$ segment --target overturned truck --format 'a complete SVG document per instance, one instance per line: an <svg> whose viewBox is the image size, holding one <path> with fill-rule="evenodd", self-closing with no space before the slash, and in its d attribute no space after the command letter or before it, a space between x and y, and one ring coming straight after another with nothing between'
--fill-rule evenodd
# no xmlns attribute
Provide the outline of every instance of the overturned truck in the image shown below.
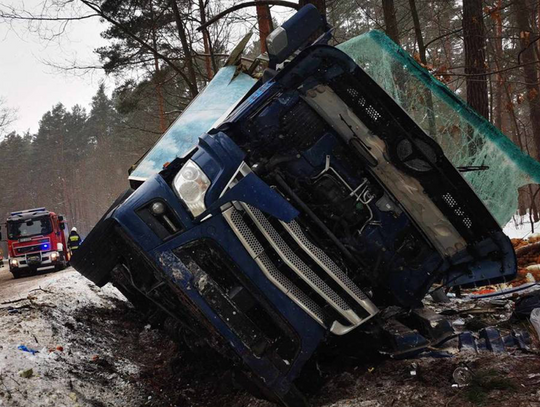
<svg viewBox="0 0 540 407"><path fill-rule="evenodd" d="M252 78L253 69L242 69L233 56L130 175L132 188L119 198L92 231L71 261L75 268L99 286L112 282L135 304L158 307L180 322L186 342L201 338L235 366L263 396L288 406L306 405L297 384L305 364L328 345L344 338L359 349L373 346L373 338L392 355L405 355L442 340L447 332L422 311L422 300L435 283L448 287L501 282L516 276L516 261L512 245L480 198L447 158L440 146L362 69L343 51L327 45L329 28L314 7L307 5L268 38L269 66L259 80ZM314 32L327 31L313 43ZM367 332L372 343L364 343Z"/></svg>

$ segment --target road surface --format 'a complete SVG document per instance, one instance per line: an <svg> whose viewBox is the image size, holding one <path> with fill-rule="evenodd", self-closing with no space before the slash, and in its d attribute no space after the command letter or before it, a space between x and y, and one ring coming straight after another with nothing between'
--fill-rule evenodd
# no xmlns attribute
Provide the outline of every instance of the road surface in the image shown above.
<svg viewBox="0 0 540 407"><path fill-rule="evenodd" d="M9 268L5 260L5 266L0 269L0 303L16 300L22 298L26 298L29 292L40 288L44 289L64 275L75 272L72 267L60 272L47 272L17 279L14 279L12 274L9 272Z"/></svg>
<svg viewBox="0 0 540 407"><path fill-rule="evenodd" d="M269 403L262 402L229 386L219 385L229 368L204 367L197 358L175 343L160 330L153 328L143 315L136 311L115 288L109 285L99 288L70 267L63 271L13 279L7 268L0 268L0 407L133 407L213 407L217 405L224 407L272 407ZM24 350L39 351L33 354Z"/></svg>

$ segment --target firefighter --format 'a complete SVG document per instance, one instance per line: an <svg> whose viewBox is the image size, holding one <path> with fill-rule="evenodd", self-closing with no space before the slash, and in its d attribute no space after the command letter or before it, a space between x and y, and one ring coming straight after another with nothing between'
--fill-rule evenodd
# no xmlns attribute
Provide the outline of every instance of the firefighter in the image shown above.
<svg viewBox="0 0 540 407"><path fill-rule="evenodd" d="M73 227L69 235L68 240L68 246L70 249L72 253L78 249L81 242L81 238L79 234L77 232L77 228Z"/></svg>

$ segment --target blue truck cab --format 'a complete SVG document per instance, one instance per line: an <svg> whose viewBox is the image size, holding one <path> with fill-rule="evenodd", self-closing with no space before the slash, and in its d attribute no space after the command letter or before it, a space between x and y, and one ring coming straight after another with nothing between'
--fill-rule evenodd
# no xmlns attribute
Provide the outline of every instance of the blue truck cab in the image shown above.
<svg viewBox="0 0 540 407"><path fill-rule="evenodd" d="M119 198L92 231L71 261L75 268L99 286L112 282L135 304L159 308L179 322L187 342L201 340L233 363L267 398L289 406L305 405L305 400L296 383L306 363L329 342L346 337L362 349L361 332L378 330L383 333L389 322L388 309L418 310L433 284L468 286L506 281L516 275L516 259L511 243L474 191L445 156L443 151L379 85L342 51L325 44L326 34L308 46L314 32L329 28L313 6L306 6L269 37L270 67L258 81L231 64L223 68L131 174L134 188ZM175 158L162 169L167 154ZM417 343L404 351L417 351ZM425 346L433 341L426 335Z"/></svg>

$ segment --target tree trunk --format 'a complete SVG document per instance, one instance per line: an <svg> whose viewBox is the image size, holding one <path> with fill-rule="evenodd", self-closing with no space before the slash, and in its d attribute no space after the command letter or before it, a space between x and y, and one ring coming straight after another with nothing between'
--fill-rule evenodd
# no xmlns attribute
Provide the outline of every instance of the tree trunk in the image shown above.
<svg viewBox="0 0 540 407"><path fill-rule="evenodd" d="M161 134L165 132L167 128L165 117L164 109L163 94L161 85L161 81L159 63L158 57L154 53L154 68L155 70L154 79L156 91L156 97L158 105L159 122Z"/></svg>
<svg viewBox="0 0 540 407"><path fill-rule="evenodd" d="M267 52L266 39L272 30L272 21L269 6L266 4L257 4L256 7L258 24L260 37L260 41L261 53Z"/></svg>
<svg viewBox="0 0 540 407"><path fill-rule="evenodd" d="M394 4L394 0L382 0L383 14L385 25L385 32L396 44L400 44L398 27L395 8Z"/></svg>
<svg viewBox="0 0 540 407"><path fill-rule="evenodd" d="M421 62L425 65L427 65L427 60L426 49L424 45L423 36L421 28L419 16L416 8L416 4L415 0L409 0L410 11L412 15L415 32L416 40L418 47ZM435 117L433 100L432 96L431 91L426 89L425 92L425 97L428 117L429 127L429 131L432 136L435 136L436 128L436 122Z"/></svg>
<svg viewBox="0 0 540 407"><path fill-rule="evenodd" d="M156 91L156 96L158 107L160 130L163 134L167 129L164 111L163 95L162 91L161 82L159 62L158 56L154 51L154 79ZM152 42L153 48L157 50L156 25L154 18L153 5L152 3L151 6L152 24Z"/></svg>
<svg viewBox="0 0 540 407"><path fill-rule="evenodd" d="M524 0L516 0L514 3L517 26L520 31L521 56L520 61L523 65L523 75L526 83L527 97L533 140L533 145L535 149L533 156L540 157L540 89L538 83L538 75L537 68L535 63L536 59L534 49L534 44L529 44L533 36L529 18L530 14L527 7L527 2Z"/></svg>
<svg viewBox="0 0 540 407"><path fill-rule="evenodd" d="M495 111L494 120L495 126L504 132L503 110L503 106L504 78L502 73L498 73L496 78L497 82L497 88L495 92ZM495 16L496 31L495 50L495 66L497 71L499 72L503 57L502 36L503 28L501 11L502 7L502 0L498 0L497 7L498 9Z"/></svg>
<svg viewBox="0 0 540 407"><path fill-rule="evenodd" d="M210 41L210 36L207 28L206 27L202 29L203 33L203 38L205 54L205 65L209 81L211 80L214 72L217 72L217 65L214 56ZM206 23L206 14L205 5L203 0L199 0L199 8L201 24L203 27Z"/></svg>
<svg viewBox="0 0 540 407"><path fill-rule="evenodd" d="M419 18L418 13L416 8L416 4L415 0L409 0L410 11L412 15L415 33L417 43L421 62L424 64L427 64L427 60L426 51L424 44L422 32Z"/></svg>
<svg viewBox="0 0 540 407"><path fill-rule="evenodd" d="M190 46L188 42L186 33L178 7L176 0L171 0L170 2L171 6L174 16L176 22L178 34L180 39L185 59L185 65L188 71L187 76L189 79L189 83L187 84L190 90L191 96L194 97L198 94L198 90L196 74L194 66L193 58Z"/></svg>
<svg viewBox="0 0 540 407"><path fill-rule="evenodd" d="M465 72L467 75L466 83L467 93L467 101L472 108L488 120L489 118L488 89L486 77L485 52L485 37L482 8L482 0L463 0L463 28L464 40L465 62Z"/></svg>

